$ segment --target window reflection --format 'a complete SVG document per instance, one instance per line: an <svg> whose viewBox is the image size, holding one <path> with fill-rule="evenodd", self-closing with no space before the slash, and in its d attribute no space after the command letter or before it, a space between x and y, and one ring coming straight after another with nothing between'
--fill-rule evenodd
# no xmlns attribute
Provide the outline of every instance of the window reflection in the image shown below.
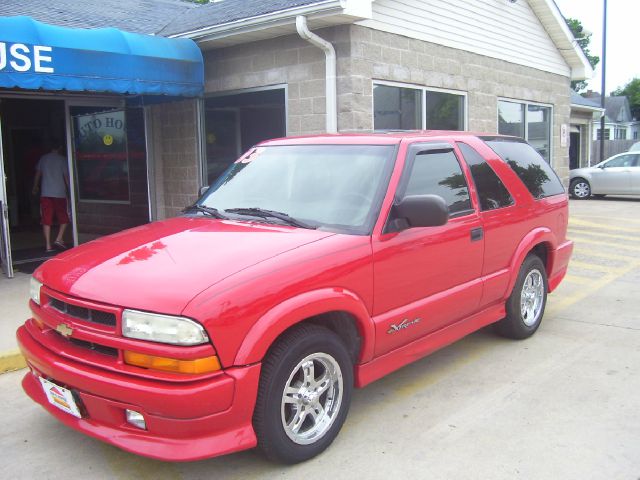
<svg viewBox="0 0 640 480"><path fill-rule="evenodd" d="M505 135L510 135L525 138L524 119L524 105L517 103L502 101L498 101L498 109L499 133Z"/></svg>
<svg viewBox="0 0 640 480"><path fill-rule="evenodd" d="M434 194L442 197L448 205L450 214L454 214L471 209L468 187L460 166L453 152L444 153L426 153L417 155L413 164L410 177L406 188L405 195L411 195Z"/></svg>
<svg viewBox="0 0 640 480"><path fill-rule="evenodd" d="M379 130L412 130L421 128L421 91L417 89L404 88L381 85L374 85L374 129Z"/></svg>

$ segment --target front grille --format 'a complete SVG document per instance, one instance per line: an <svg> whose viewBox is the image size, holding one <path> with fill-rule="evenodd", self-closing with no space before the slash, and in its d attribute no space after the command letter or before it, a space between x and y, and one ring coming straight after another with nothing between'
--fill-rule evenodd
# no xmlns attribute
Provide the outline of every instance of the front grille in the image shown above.
<svg viewBox="0 0 640 480"><path fill-rule="evenodd" d="M114 313L91 309L67 303L55 298L49 298L49 305L56 310L71 317L90 322L113 327L116 327L116 317Z"/></svg>
<svg viewBox="0 0 640 480"><path fill-rule="evenodd" d="M88 349L98 353L114 357L118 357L118 350L114 348L109 347L73 338L67 339L73 344L79 347Z"/></svg>

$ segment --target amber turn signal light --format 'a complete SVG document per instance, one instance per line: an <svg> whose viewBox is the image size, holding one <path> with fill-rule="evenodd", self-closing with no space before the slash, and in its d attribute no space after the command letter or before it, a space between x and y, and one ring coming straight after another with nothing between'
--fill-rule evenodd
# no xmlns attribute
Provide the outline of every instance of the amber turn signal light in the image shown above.
<svg viewBox="0 0 640 480"><path fill-rule="evenodd" d="M183 360L144 354L130 351L124 351L124 362L130 365L156 370L187 374L200 374L213 372L222 369L217 355L189 360Z"/></svg>

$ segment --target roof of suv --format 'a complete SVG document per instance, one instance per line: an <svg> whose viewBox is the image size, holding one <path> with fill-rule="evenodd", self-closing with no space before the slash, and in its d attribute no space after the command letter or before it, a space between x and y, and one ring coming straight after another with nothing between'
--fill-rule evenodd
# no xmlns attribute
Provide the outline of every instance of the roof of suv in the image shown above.
<svg viewBox="0 0 640 480"><path fill-rule="evenodd" d="M359 133L327 134L304 136L281 138L269 140L260 143L261 146L268 145L278 145L331 144L370 144L391 145L400 143L403 139L417 139L422 138L446 140L453 140L468 137L486 137L510 139L516 141L522 141L517 137L506 136L493 133L484 133L461 131L419 130L413 131L392 131L384 133Z"/></svg>

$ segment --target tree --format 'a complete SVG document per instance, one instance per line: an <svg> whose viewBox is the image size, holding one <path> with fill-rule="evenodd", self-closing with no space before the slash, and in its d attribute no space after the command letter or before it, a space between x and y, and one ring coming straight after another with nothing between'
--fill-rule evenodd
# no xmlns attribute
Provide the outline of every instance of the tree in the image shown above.
<svg viewBox="0 0 640 480"><path fill-rule="evenodd" d="M591 55L589 48L592 34L585 31L580 21L572 18L566 18L565 20L575 39L588 60L593 69L598 64L600 59L599 56ZM574 91L579 92L587 87L587 81L571 81L571 87Z"/></svg>
<svg viewBox="0 0 640 480"><path fill-rule="evenodd" d="M640 78L634 78L623 87L620 87L612 92L611 91L611 95L620 96L626 96L629 100L632 116L636 119L640 119Z"/></svg>

